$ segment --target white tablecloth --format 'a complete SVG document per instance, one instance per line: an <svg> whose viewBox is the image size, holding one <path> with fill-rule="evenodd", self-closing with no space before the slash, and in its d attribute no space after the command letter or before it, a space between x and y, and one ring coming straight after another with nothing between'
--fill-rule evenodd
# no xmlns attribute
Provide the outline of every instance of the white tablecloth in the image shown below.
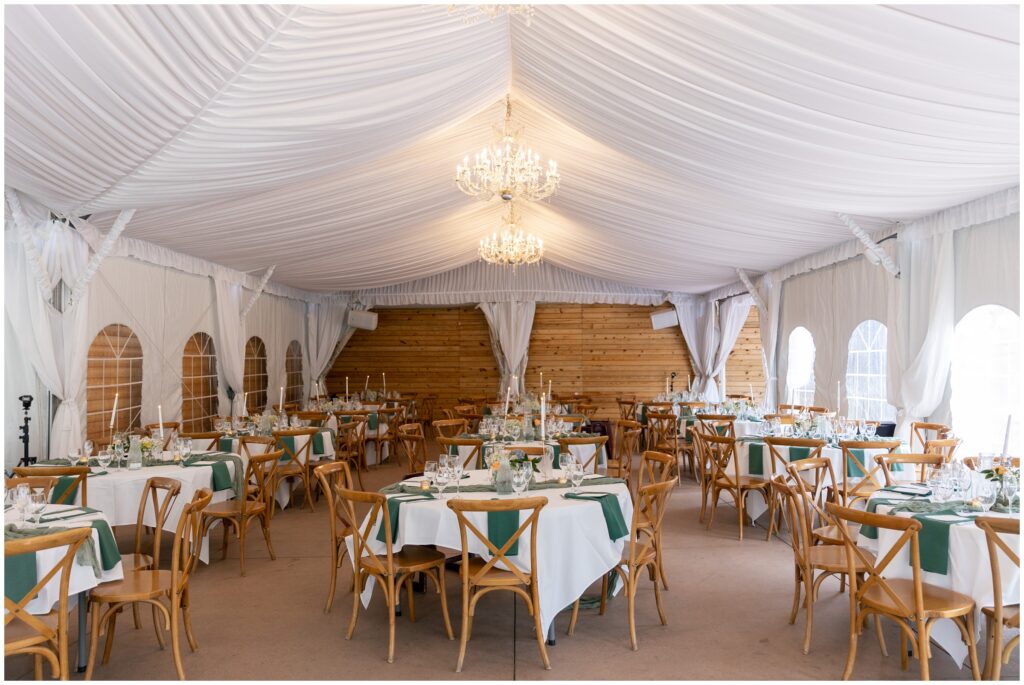
<svg viewBox="0 0 1024 685"><path fill-rule="evenodd" d="M977 638L984 633L984 622L980 608L993 605L992 578L986 538L983 530L972 523L950 526L948 574L944 574L922 571L922 581L940 587L950 589L973 598L976 602L975 625ZM968 653L959 631L950 619L942 619L936 622L931 634L933 641L949 654L957 665L962 667ZM1000 554L1000 567L1004 605L1019 604L1020 568L1009 561L1004 554ZM900 532L878 529L878 540L859 536L858 545L879 555L884 556L898 540ZM888 578L912 578L908 544L890 563L884 574ZM876 496L885 499L913 499L910 497L887 491ZM1007 536L1010 545L1020 553L1020 536ZM890 514L891 507L880 505L875 512L881 514ZM985 516L1018 516L991 512ZM911 517L912 513L896 513L900 516Z"/></svg>
<svg viewBox="0 0 1024 685"><path fill-rule="evenodd" d="M315 454L311 448L308 455L310 464L315 464L320 461L333 459L335 455L334 436L328 431L322 431L324 450L323 454ZM295 482L281 481L275 494L278 508L285 509L290 502L292 488ZM295 436L295 449L299 452L300 462L305 463L307 455L302 450L305 444L311 439L308 435ZM249 449L251 453L256 454L264 454L268 446L261 443L251 443ZM232 442L233 450L236 454L240 452L239 442L236 437ZM311 487L315 488L317 485L315 481L311 481Z"/></svg>
<svg viewBox="0 0 1024 685"><path fill-rule="evenodd" d="M538 551L538 586L542 629L546 632L557 613L569 606L593 583L619 563L628 535L614 542L610 540L600 504L562 498L569 489L547 489L524 493L522 497L541 496L549 500L539 516L537 533ZM407 544L434 545L453 554L462 549L457 518L444 501L437 499L403 504L399 510L399 529L393 549L397 551ZM633 512L632 500L624 484L581 487L585 491L611 492L617 496L625 522L629 525ZM519 554L512 558L518 567L528 572L530 559L530 542L527 531L519 542ZM463 498L476 499L515 498L515 494L498 496L493 492L462 493ZM469 485L490 482L486 471L472 471L463 484ZM384 554L387 546L376 539L378 524L370 534L370 548L375 553ZM470 534L468 538L471 553L489 556L487 548ZM487 530L486 513L474 513L467 516L482 532ZM363 605L368 606L374 587L371 578L362 596ZM455 492L446 492L446 498L454 498ZM349 552L353 551L349 537Z"/></svg>
<svg viewBox="0 0 1024 685"><path fill-rule="evenodd" d="M122 564L118 563L115 567L107 571L101 571L101 576L97 577L91 565L80 564L77 560L71 566L68 590L68 596L72 600L69 606L74 606L74 595L91 589L101 583L124 578ZM26 605L26 609L33 614L45 614L52 610L59 600L60 576L58 572L41 590L37 596ZM67 545L36 552L37 582L57 564L67 551ZM73 528L89 526L92 521L105 518L102 512L90 514L84 514L73 519L49 521L41 525L52 528ZM71 505L48 504L42 512L43 516L75 508ZM93 544L97 560L100 559L99 535L95 528L92 532ZM13 522L8 511L4 516L7 523Z"/></svg>

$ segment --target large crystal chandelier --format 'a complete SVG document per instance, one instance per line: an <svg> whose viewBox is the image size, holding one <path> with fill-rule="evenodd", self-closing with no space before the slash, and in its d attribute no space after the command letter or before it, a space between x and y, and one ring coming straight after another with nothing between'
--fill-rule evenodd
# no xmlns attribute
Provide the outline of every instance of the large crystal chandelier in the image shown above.
<svg viewBox="0 0 1024 685"><path fill-rule="evenodd" d="M461 164L457 165L456 184L466 194L480 200L488 200L497 195L507 202L514 199L532 201L546 198L556 191L560 180L556 162L550 159L546 170L541 163L541 156L519 142L519 131L512 128L511 117L511 99L506 96L506 113L500 140L484 148L476 154L472 166L468 154Z"/></svg>
<svg viewBox="0 0 1024 685"><path fill-rule="evenodd" d="M490 237L481 240L479 250L480 257L488 263L515 268L520 265L533 264L539 262L543 255L543 241L530 234L525 234L518 224L518 217L513 203L508 201L506 215L502 218L503 228L500 234L496 232Z"/></svg>
<svg viewBox="0 0 1024 685"><path fill-rule="evenodd" d="M535 13L534 7L528 4L522 5L458 5L450 4L447 9L450 15L461 15L465 23L472 23L483 17L487 17L492 21L503 14L511 16L521 16L525 18L525 23L529 26Z"/></svg>

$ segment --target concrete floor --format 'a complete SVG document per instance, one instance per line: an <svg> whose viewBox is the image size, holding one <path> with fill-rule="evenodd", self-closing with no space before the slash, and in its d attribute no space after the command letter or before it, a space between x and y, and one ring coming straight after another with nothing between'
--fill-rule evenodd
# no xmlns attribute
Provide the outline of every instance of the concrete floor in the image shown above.
<svg viewBox="0 0 1024 685"><path fill-rule="evenodd" d="M417 623L399 618L395 664L386 664L387 617L379 592L368 611L362 610L354 639L343 639L351 613L350 571L342 571L333 612L323 613L329 569L327 508L321 504L315 513L294 508L278 513L271 528L278 560L272 562L256 528L249 539L246 577L239 577L236 542L231 540L227 562L219 559L220 534L213 537L214 563L201 567L192 580L194 629L201 648L195 653L183 652L184 669L189 680L313 679L318 680L546 679L550 680L693 679L799 679L832 680L840 678L847 651L848 595L838 593L838 582L826 581L815 609L815 626L810 655L802 655L803 617L794 626L787 623L792 597L792 551L780 540L765 543L762 528L748 528L744 542L738 540L734 508L721 508L710 533L697 523L698 488L688 479L673 493L665 523L664 542L670 590L663 594L669 626L659 625L650 584L644 581L637 600L638 652L630 651L624 600L615 598L602 618L593 610L582 611L575 637L567 637L568 614L557 618L557 645L549 648L552 671L543 671L530 620L522 604L503 593L485 598L479 606L462 675L453 673L459 644L444 635L438 596L431 591L417 597ZM136 631L129 620L120 622L110 663L97 666L94 679L175 679L171 652L159 648L149 619ZM899 668L897 627L885 626L891 657L883 658L871 633L862 639L853 678L857 679L910 680L919 678L916 661L906 673ZM934 679L970 679L970 670L958 670L947 655L936 648L931 662ZM368 488L378 488L401 477L398 467L386 466L372 470L365 480ZM457 574L448 574L449 605L456 636L461 622ZM6 678L31 678L30 661L14 657L5 661ZM1002 678L1019 679L1019 658L1015 656ZM132 530L117 531L123 550L130 547Z"/></svg>

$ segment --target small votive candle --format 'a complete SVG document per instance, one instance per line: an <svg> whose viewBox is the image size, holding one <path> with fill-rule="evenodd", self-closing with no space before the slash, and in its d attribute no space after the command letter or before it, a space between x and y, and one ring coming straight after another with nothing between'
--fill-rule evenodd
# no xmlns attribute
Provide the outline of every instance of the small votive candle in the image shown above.
<svg viewBox="0 0 1024 685"><path fill-rule="evenodd" d="M420 481L420 489L423 491L429 491L430 487L430 482L428 479L424 479Z"/></svg>
<svg viewBox="0 0 1024 685"><path fill-rule="evenodd" d="M563 474L565 473L560 473L557 478L557 482L560 484L565 484L567 481L567 477Z"/></svg>

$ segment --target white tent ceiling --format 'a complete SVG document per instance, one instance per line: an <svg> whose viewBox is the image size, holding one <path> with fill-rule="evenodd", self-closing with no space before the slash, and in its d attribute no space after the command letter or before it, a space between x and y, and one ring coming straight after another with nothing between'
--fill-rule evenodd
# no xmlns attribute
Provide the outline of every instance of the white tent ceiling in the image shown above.
<svg viewBox="0 0 1024 685"><path fill-rule="evenodd" d="M564 183L554 198L522 210L528 226L545 239L550 262L587 274L650 288L700 293L735 280L735 267L762 272L850 237L835 212L851 213L868 230L936 211L1018 183L1018 9L1014 6L539 6L531 25L507 18L468 25L441 6L325 7L245 5L243 6L11 6L5 9L5 182L63 213L93 214L99 226L123 208L139 208L125 234L248 272L276 264L275 281L319 292L370 288L428 276L474 261L476 240L496 228L501 208L468 199L453 186L454 164L490 140L508 90L529 144L558 162Z"/></svg>

